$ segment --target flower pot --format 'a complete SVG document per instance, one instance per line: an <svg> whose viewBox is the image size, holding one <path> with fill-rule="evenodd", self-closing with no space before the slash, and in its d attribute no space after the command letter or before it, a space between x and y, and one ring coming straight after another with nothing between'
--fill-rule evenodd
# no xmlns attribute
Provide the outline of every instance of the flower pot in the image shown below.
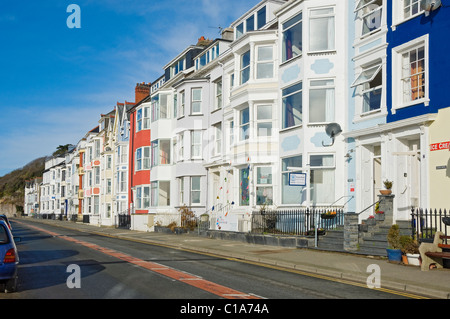
<svg viewBox="0 0 450 319"><path fill-rule="evenodd" d="M407 256L402 254L402 260L403 264L407 265L408 263L408 257Z"/></svg>
<svg viewBox="0 0 450 319"><path fill-rule="evenodd" d="M366 224L369 225L376 225L376 220L374 218L370 218L366 220Z"/></svg>
<svg viewBox="0 0 450 319"><path fill-rule="evenodd" d="M390 195L392 192L393 191L389 189L387 190L380 190L380 193L383 195Z"/></svg>
<svg viewBox="0 0 450 319"><path fill-rule="evenodd" d="M385 214L383 213L376 213L375 215L375 219L378 221L384 221L385 219Z"/></svg>
<svg viewBox="0 0 450 319"><path fill-rule="evenodd" d="M409 265L420 266L420 262L419 257L420 259L420 254L410 254L408 253L406 254L408 262Z"/></svg>
<svg viewBox="0 0 450 319"><path fill-rule="evenodd" d="M386 249L387 253L388 260L391 262L396 263L400 263L402 260L402 253L401 249Z"/></svg>

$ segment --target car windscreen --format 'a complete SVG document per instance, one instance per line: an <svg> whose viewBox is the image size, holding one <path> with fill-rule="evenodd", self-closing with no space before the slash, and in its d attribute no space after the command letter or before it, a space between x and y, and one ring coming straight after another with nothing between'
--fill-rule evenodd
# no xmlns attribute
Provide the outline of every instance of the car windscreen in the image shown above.
<svg viewBox="0 0 450 319"><path fill-rule="evenodd" d="M7 231L3 225L0 225L0 244L4 244L9 242L9 238L7 232Z"/></svg>

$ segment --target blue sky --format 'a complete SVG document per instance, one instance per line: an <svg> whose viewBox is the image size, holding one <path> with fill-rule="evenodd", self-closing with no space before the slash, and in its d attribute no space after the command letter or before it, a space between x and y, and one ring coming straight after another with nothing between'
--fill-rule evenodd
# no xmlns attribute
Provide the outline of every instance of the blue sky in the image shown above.
<svg viewBox="0 0 450 319"><path fill-rule="evenodd" d="M97 125L100 114L111 111L118 101L134 101L134 89L137 82L152 82L163 74L163 66L189 45L196 43L199 37L214 38L220 37L219 27L225 28L258 3L258 0L193 0L189 1L113 0L25 0L21 1L0 1L0 176L25 165L36 158L49 155L60 145L75 144L91 129ZM66 21L72 12L66 12L69 4L76 4L80 7L81 28L68 28Z"/></svg>

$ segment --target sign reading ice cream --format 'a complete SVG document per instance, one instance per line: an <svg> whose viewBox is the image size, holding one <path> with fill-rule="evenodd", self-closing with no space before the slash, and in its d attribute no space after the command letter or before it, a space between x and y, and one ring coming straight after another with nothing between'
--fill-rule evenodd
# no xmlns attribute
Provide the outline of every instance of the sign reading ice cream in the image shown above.
<svg viewBox="0 0 450 319"><path fill-rule="evenodd" d="M446 150L450 149L450 141L446 142L436 143L430 145L430 151Z"/></svg>

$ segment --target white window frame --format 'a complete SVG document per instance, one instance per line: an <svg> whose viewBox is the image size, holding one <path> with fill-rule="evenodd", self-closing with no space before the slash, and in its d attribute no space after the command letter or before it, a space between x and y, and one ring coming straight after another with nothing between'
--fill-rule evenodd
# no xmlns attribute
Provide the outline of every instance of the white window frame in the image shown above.
<svg viewBox="0 0 450 319"><path fill-rule="evenodd" d="M201 159L202 157L202 147L203 131L201 130L192 130L191 133L191 159ZM197 135L198 134L200 138L200 141L196 142L195 139L195 135Z"/></svg>
<svg viewBox="0 0 450 319"><path fill-rule="evenodd" d="M281 91L282 99L282 116L281 120L282 122L281 128L282 130L287 129L293 128L294 127L298 127L302 125L304 121L303 119L304 115L303 104L303 82L298 82L284 88L283 87ZM285 99L295 95L300 94L301 99L300 99L302 102L300 110L300 123L295 124L295 122L293 125L285 126L287 118L286 107ZM284 91L290 90L300 84L300 88L297 88L297 90L287 93ZM295 119L294 114L293 112L293 119ZM293 105L293 110L296 109Z"/></svg>
<svg viewBox="0 0 450 319"><path fill-rule="evenodd" d="M251 117L250 110L250 109L247 105L247 107L239 111L239 141L243 141L251 139L250 138L250 115ZM243 112L246 111L247 109L248 115L248 122L243 122L244 118L243 116ZM247 135L245 135L245 132L247 132Z"/></svg>
<svg viewBox="0 0 450 319"><path fill-rule="evenodd" d="M151 169L151 147L147 146L136 149L136 164L135 171L147 170ZM148 156L146 156L146 152L148 152ZM140 158L138 155L140 152Z"/></svg>
<svg viewBox="0 0 450 319"><path fill-rule="evenodd" d="M329 7L311 8L309 11L309 39L308 48L310 53L323 52L336 51L336 20L335 9L334 5ZM332 17L333 27L333 35L328 38L327 48L313 48L311 40L318 38L316 32L312 35L312 24L313 20L328 19ZM313 16L313 12L316 11L326 10L331 8L332 12L330 13L314 15ZM332 43L329 42L332 40Z"/></svg>
<svg viewBox="0 0 450 319"><path fill-rule="evenodd" d="M178 100L179 106L178 114L178 118L184 117L185 115L185 91L181 91L180 94L180 99Z"/></svg>
<svg viewBox="0 0 450 319"><path fill-rule="evenodd" d="M136 131L138 132L142 130L145 130L150 129L150 108L147 104L147 106L143 106L139 108L136 112Z"/></svg>
<svg viewBox="0 0 450 319"><path fill-rule="evenodd" d="M222 108L223 102L223 91L222 78L220 78L214 83L215 91L215 95L214 110L217 110Z"/></svg>
<svg viewBox="0 0 450 319"><path fill-rule="evenodd" d="M201 176L191 176L190 179L190 202L191 206L198 205L202 204L201 203ZM196 180L198 177L199 181L198 185L199 189L194 189L193 186L193 181L194 177ZM198 193L199 194L198 198L198 202L194 202L193 199L193 195L194 193Z"/></svg>
<svg viewBox="0 0 450 319"><path fill-rule="evenodd" d="M256 62L256 79L260 80L263 79L272 79L274 76L274 47L271 45L264 45L256 47L256 53L257 57ZM271 50L271 54L270 58L264 58L264 57L260 50L268 48L272 49ZM265 67L270 68L270 74L263 76L260 75L260 69L265 68Z"/></svg>
<svg viewBox="0 0 450 319"><path fill-rule="evenodd" d="M303 13L301 12L296 15L290 18L282 24L283 31L281 52L282 55L281 60L282 58L282 63L289 61L296 58L297 57L302 55L303 51ZM286 32L293 28L298 27L299 24L301 29L300 36L302 39L302 49L298 52L297 52L298 48L295 46L297 50L293 50L294 46L292 46L290 51L287 50L286 47L287 43L286 42ZM287 58L288 52L291 52L290 53L291 57ZM300 30L295 30L298 31Z"/></svg>
<svg viewBox="0 0 450 319"><path fill-rule="evenodd" d="M360 98L360 110L359 114L363 116L366 115L379 112L385 107L384 98L385 87L385 83L383 75L383 70L384 66L382 61L378 61L377 63L371 63L370 65L362 66L361 70L350 87L357 88L357 94ZM378 108L371 110L364 110L365 100L365 95L369 95L376 91L380 91L380 104ZM370 88L370 83L381 73L382 83L375 87Z"/></svg>
<svg viewBox="0 0 450 319"><path fill-rule="evenodd" d="M359 0L356 6L355 11L360 16L361 24L360 33L360 37L366 37L377 32L381 30L382 24L383 18L382 20L384 0ZM379 25L372 30L364 33L364 27L370 19L374 19L375 23L379 22ZM377 1L381 1L381 5L377 7L375 6ZM378 11L382 11L378 14ZM379 21L378 20L379 17Z"/></svg>
<svg viewBox="0 0 450 319"><path fill-rule="evenodd" d="M274 195L273 190L274 192L274 183L273 166L257 166L256 169L256 176L255 181L256 179L255 192L255 197L256 205L265 205L263 204L269 205L273 205ZM260 188L266 188L270 189L271 195L271 201L262 203L258 203L258 189ZM261 182L263 180L258 177L260 177L259 172L260 174L261 169L270 169L270 183L265 183Z"/></svg>
<svg viewBox="0 0 450 319"><path fill-rule="evenodd" d="M222 123L218 123L214 125L213 124L214 132L214 151L213 156L217 156L221 154L222 152Z"/></svg>
<svg viewBox="0 0 450 319"><path fill-rule="evenodd" d="M335 121L336 113L336 108L335 87L335 83L334 79L316 79L314 80L310 80L309 92L308 115L308 123L311 124L330 123ZM332 112L332 116L331 116L327 119L327 115L326 114L324 115L325 119L324 121L311 121L311 106L312 108L311 99L311 92L317 90L315 91L324 90L331 90L332 94L332 108L333 106ZM332 84L318 85L313 85L314 82L323 82L326 81L332 81ZM326 110L326 105L325 108Z"/></svg>
<svg viewBox="0 0 450 319"><path fill-rule="evenodd" d="M192 88L191 91L191 114L195 115L196 114L202 114L202 88ZM200 93L200 99L194 99L194 91L199 91ZM199 110L197 111L194 110L194 105L199 105Z"/></svg>
<svg viewBox="0 0 450 319"><path fill-rule="evenodd" d="M269 104L257 104L259 105L255 105L255 111L256 117L255 115L256 129L256 135L259 137L271 137L272 135L272 131L273 125L272 127L273 119L273 105ZM271 108L270 109L270 118L268 118L260 117L259 109L265 107ZM265 123L267 126L267 123L270 123L270 127L266 133L267 134L261 134L260 125L264 125Z"/></svg>
<svg viewBox="0 0 450 319"><path fill-rule="evenodd" d="M251 77L251 53L250 49L239 56L240 80L240 84L242 85L250 81ZM248 59L249 59L248 63L249 64L244 66L244 55L245 57L248 53ZM243 79L243 76L244 72L247 72L248 70L248 77L245 81L244 83Z"/></svg>
<svg viewBox="0 0 450 319"><path fill-rule="evenodd" d="M423 103L427 107L429 104L429 37L427 34L392 49L392 66L393 70L392 91L392 113L395 114L397 109L399 109L410 106ZM421 98L405 102L404 99L405 92L404 91L404 80L405 78L403 70L404 66L403 59L403 54L410 52L421 47L424 47L424 64L425 70L423 74L425 82L425 87L424 96Z"/></svg>

